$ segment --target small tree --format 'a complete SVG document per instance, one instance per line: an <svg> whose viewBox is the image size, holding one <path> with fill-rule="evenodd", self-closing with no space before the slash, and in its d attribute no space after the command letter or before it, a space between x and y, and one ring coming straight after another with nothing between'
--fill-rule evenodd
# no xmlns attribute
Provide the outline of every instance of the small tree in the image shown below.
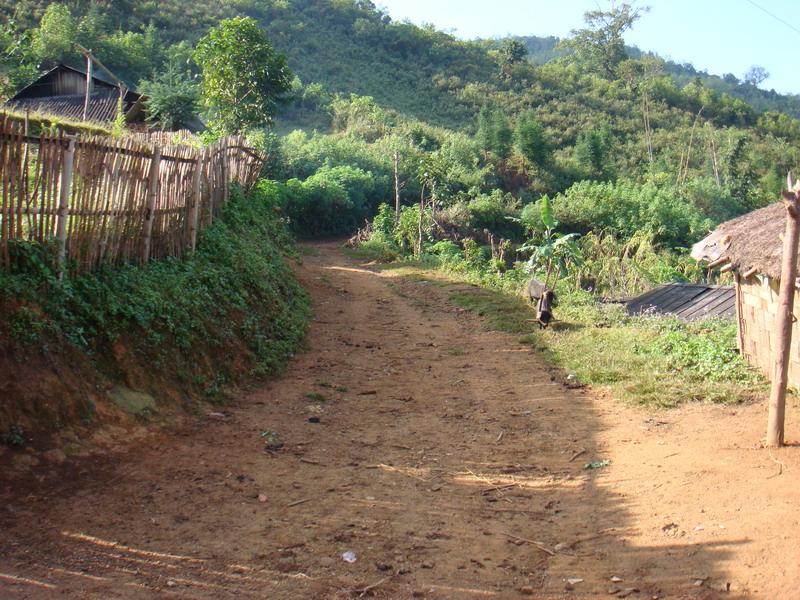
<svg viewBox="0 0 800 600"><path fill-rule="evenodd" d="M579 135L574 150L574 156L578 165L584 173L586 178L597 179L611 179L614 175L614 168L612 160L612 152L614 144L614 137L608 125L603 124L597 127L582 131Z"/></svg>
<svg viewBox="0 0 800 600"><path fill-rule="evenodd" d="M552 289L559 277L566 277L571 269L582 265L583 259L577 240L580 234L574 233L563 235L555 231L559 224L553 213L550 198L545 194L540 201L540 214L541 224L544 230L542 234L536 235L520 248L520 252L530 252L531 256L526 265L525 269L529 274L545 273L545 286ZM552 276L556 277L551 284Z"/></svg>
<svg viewBox="0 0 800 600"><path fill-rule="evenodd" d="M535 166L541 168L545 167L550 161L552 153L552 142L539 121L534 111L526 111L519 117L514 134L514 140L516 148L526 161Z"/></svg>
<svg viewBox="0 0 800 600"><path fill-rule="evenodd" d="M202 90L206 105L216 113L213 125L222 133L238 133L248 128L272 123L278 104L285 100L285 96L291 89L292 76L283 55L275 51L254 19L247 17L238 17L222 21L198 42L194 57L202 72L203 78Z"/></svg>
<svg viewBox="0 0 800 600"><path fill-rule="evenodd" d="M161 74L148 81L143 81L140 85L140 89L148 98L147 103L148 123L162 130L175 130L186 126L192 118L196 116L200 99L200 90L187 71L179 66L173 59Z"/></svg>
<svg viewBox="0 0 800 600"><path fill-rule="evenodd" d="M4 24L0 24L0 100L7 98L35 78L38 71L36 67L36 59L31 49L31 35L29 31L22 31L17 25L16 21L12 19Z"/></svg>
<svg viewBox="0 0 800 600"><path fill-rule="evenodd" d="M505 160L509 155L511 150L513 138L513 131L505 114L501 110L484 107L480 112L478 118L478 123L477 140L485 151L494 154L498 159Z"/></svg>

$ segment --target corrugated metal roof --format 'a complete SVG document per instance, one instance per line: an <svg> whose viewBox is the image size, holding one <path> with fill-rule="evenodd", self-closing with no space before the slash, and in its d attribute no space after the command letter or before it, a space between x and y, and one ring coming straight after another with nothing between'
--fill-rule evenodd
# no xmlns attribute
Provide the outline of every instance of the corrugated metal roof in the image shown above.
<svg viewBox="0 0 800 600"><path fill-rule="evenodd" d="M3 107L20 112L28 110L36 114L59 116L78 120L82 120L85 100L85 96L53 96L49 97L27 98L8 101ZM87 120L99 123L107 123L114 120L117 112L117 99L103 95L93 95L90 100Z"/></svg>
<svg viewBox="0 0 800 600"><path fill-rule="evenodd" d="M736 300L735 291L732 286L724 286L697 284L663 284L627 302L626 307L628 314L633 315L647 314L668 315L687 321L694 321L712 317L719 318L733 318L735 314L735 304Z"/></svg>
<svg viewBox="0 0 800 600"><path fill-rule="evenodd" d="M29 110L33 113L56 116L78 120L82 119L85 100L86 82L86 73L77 69L61 64L43 75L15 95L1 107L20 112ZM87 121L103 124L111 122L116 118L118 100L121 90L116 86L93 75L93 86L87 114ZM125 89L123 99L123 110L128 122L143 121L142 102L144 98L133 90Z"/></svg>

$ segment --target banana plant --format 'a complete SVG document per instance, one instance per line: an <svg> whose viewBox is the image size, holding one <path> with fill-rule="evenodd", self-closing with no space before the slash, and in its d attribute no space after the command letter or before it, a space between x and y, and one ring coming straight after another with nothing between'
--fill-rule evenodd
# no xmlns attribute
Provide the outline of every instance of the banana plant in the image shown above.
<svg viewBox="0 0 800 600"><path fill-rule="evenodd" d="M546 275L544 285L551 289L550 280L553 275L557 278L567 276L570 269L581 265L583 260L580 248L577 242L579 233L561 234L555 231L559 224L554 215L550 199L546 194L540 200L541 206L540 217L544 230L540 236L536 235L519 249L523 252L530 252L531 254L525 269L530 273L545 271Z"/></svg>

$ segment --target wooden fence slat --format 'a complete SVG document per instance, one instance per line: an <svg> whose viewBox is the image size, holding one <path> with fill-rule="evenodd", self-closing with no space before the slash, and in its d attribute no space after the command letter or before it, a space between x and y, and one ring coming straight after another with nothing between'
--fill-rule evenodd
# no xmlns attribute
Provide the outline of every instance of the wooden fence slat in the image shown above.
<svg viewBox="0 0 800 600"><path fill-rule="evenodd" d="M64 155L63 170L62 169L59 203L57 234L58 247L57 270L59 279L63 278L66 266L67 223L70 197L71 196L75 151L75 140L70 138L68 149Z"/></svg>

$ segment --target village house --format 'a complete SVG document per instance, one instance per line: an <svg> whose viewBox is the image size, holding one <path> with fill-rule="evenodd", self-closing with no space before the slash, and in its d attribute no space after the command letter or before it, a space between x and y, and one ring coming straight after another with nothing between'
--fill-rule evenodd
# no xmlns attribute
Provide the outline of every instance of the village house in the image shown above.
<svg viewBox="0 0 800 600"><path fill-rule="evenodd" d="M79 121L86 121L106 126L115 121L117 114L120 95L122 99L122 111L127 126L136 129L144 129L146 125L145 96L92 74L88 79L86 72L66 65L60 64L24 88L6 102L2 108L8 110L21 113L29 112L35 114ZM87 103L87 80L91 82Z"/></svg>
<svg viewBox="0 0 800 600"><path fill-rule="evenodd" d="M738 323L738 345L744 358L768 376L773 375L775 350L778 343L775 326L778 304L786 210L782 202L778 202L724 223L693 247L692 256L695 260L707 262L712 266L734 274L736 295L736 315ZM789 385L800 388L800 326L797 319L800 314L800 299L795 291L794 316L789 366Z"/></svg>

